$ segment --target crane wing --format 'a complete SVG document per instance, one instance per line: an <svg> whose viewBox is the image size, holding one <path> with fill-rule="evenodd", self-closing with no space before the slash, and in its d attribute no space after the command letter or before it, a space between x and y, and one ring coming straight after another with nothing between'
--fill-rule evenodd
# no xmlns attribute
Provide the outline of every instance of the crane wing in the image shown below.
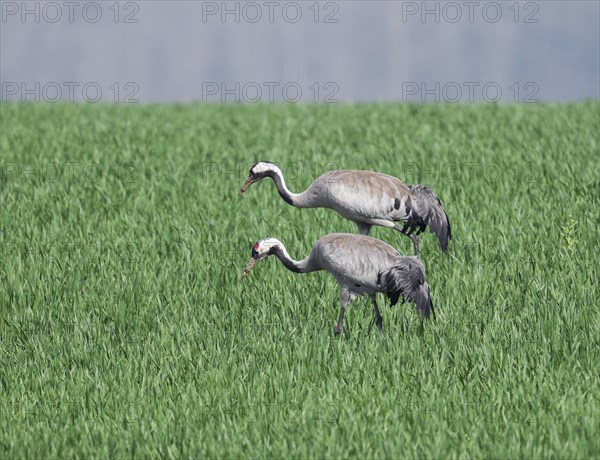
<svg viewBox="0 0 600 460"><path fill-rule="evenodd" d="M369 171L345 170L328 172L319 178L320 193L323 197L323 206L332 208L345 217L352 220L369 219L399 220L398 215L404 212L400 204L409 196L410 190L408 186L396 178L388 175Z"/></svg>
<svg viewBox="0 0 600 460"><path fill-rule="evenodd" d="M351 234L331 234L322 238L314 247L312 256L321 268L328 271L340 281L368 286L374 289L378 288L377 277L382 270L391 266L399 256L395 249L383 241L361 235Z"/></svg>

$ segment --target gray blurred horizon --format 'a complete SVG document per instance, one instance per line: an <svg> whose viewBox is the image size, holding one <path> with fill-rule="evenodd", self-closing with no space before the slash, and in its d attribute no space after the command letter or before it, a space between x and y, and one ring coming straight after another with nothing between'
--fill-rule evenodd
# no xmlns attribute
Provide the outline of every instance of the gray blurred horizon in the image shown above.
<svg viewBox="0 0 600 460"><path fill-rule="evenodd" d="M435 102L558 102L600 98L600 1L477 2L330 1L199 2L187 1L27 2L1 0L0 75L3 101L109 101L125 103L176 102L365 102L370 101Z"/></svg>

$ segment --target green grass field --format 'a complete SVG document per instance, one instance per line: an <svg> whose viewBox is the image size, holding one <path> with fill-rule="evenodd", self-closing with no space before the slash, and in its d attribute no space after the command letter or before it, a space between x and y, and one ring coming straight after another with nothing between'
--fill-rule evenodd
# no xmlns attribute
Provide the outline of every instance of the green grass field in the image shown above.
<svg viewBox="0 0 600 460"><path fill-rule="evenodd" d="M259 106L154 105L140 106L1 104L0 421L0 458L126 457L305 458L541 457L566 458L600 457L600 299L598 286L600 271L600 104L596 102L557 105L423 105ZM355 232L355 226L327 209L296 209L281 201L272 182L266 180L251 187L240 199L236 195L255 159L280 163L292 191L301 191L326 169L372 169L433 187L452 220L453 240L448 254L442 254L432 234L422 237L421 249L438 319L423 325L412 304L389 306L380 295L385 333L378 335L368 297L356 299L347 313L344 335L333 337L339 306L338 284L328 273L292 274L274 258L261 262L243 282L240 278L255 240L269 235L283 240L293 258L304 257L318 238L330 232ZM404 254L412 254L411 241L390 230L376 227L371 235L386 240Z"/></svg>

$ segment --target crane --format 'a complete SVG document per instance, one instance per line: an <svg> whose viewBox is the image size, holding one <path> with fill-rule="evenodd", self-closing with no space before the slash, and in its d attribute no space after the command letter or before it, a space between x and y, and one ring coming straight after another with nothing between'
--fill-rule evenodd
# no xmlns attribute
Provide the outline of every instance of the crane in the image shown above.
<svg viewBox="0 0 600 460"><path fill-rule="evenodd" d="M338 336L343 330L344 316L350 302L358 295L366 295L370 297L374 308L377 326L382 332L383 322L376 300L376 293L386 293L392 305L396 304L401 296L403 302L407 300L413 301L424 319L428 319L431 313L436 318L429 287L425 279L425 268L416 256L402 256L392 247L383 241L364 235L357 234L331 233L318 240L307 257L299 261L292 260L282 242L275 238L264 238L256 242L252 249L252 256L244 270L243 278L248 274L257 261L275 255L288 270L297 273L305 273L322 270L328 271L338 281L340 288L340 316L333 333Z"/></svg>
<svg viewBox="0 0 600 460"><path fill-rule="evenodd" d="M280 195L286 203L299 208L330 208L345 218L356 223L359 234L368 235L373 225L391 228L412 239L415 255L419 254L419 235L428 227L438 238L441 248L445 253L451 236L451 225L440 201L430 188L419 184L409 186L393 176L370 171L356 170L338 170L326 172L320 176L302 193L292 193L287 187L281 169L273 163L266 161L261 161L252 165L249 174L238 195L242 194L254 183L268 177L274 181ZM402 227L397 226L396 222L404 222Z"/></svg>

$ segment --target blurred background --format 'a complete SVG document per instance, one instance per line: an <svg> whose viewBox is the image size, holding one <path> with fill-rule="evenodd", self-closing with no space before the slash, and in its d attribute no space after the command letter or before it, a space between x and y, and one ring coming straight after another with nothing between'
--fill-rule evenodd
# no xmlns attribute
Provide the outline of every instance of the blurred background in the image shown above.
<svg viewBox="0 0 600 460"><path fill-rule="evenodd" d="M600 97L600 1L479 2L327 1L204 2L200 1L46 2L1 1L0 74L3 101L47 101L144 103L159 102L311 102L326 103L364 101L474 102L507 102L572 101Z"/></svg>

